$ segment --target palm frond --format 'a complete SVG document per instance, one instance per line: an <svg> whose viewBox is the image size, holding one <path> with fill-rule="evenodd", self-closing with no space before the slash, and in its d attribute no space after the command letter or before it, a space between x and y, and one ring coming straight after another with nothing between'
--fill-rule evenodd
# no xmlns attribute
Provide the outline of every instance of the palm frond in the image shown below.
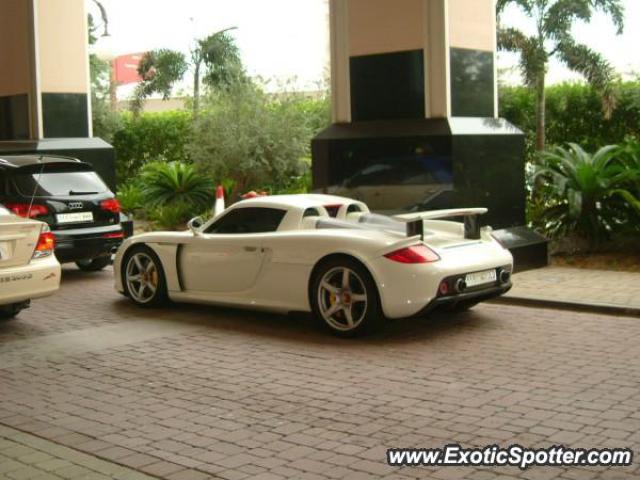
<svg viewBox="0 0 640 480"><path fill-rule="evenodd" d="M546 12L542 20L543 32L551 38L559 39L569 35L573 23L577 20L581 20L586 22L590 21L592 14L592 8L590 0L558 0L550 6Z"/></svg>
<svg viewBox="0 0 640 480"><path fill-rule="evenodd" d="M500 28L498 31L498 47L503 50L519 53L520 57L519 61L522 74L527 85L533 86L541 74L545 72L548 59L544 46L539 44L538 39L534 37L529 37L522 32L514 28Z"/></svg>
<svg viewBox="0 0 640 480"><path fill-rule="evenodd" d="M625 10L623 2L620 0L590 0L590 2L594 8L608 14L612 18L613 22L617 29L617 33L620 34L624 31L624 24Z"/></svg>
<svg viewBox="0 0 640 480"><path fill-rule="evenodd" d="M533 0L497 0L496 7L496 11L499 16L509 5L515 5L520 7L526 14L530 14L533 9Z"/></svg>
<svg viewBox="0 0 640 480"><path fill-rule="evenodd" d="M617 78L615 71L609 63L603 56L586 46L575 42L575 41L567 36L558 42L558 54L561 60L571 69L579 73L602 95L603 109L607 117L611 115L616 103L616 99L614 83Z"/></svg>

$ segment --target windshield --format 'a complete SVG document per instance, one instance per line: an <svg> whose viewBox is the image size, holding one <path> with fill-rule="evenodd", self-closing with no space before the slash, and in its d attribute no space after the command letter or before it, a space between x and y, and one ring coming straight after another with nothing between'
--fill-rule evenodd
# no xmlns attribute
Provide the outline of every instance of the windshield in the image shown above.
<svg viewBox="0 0 640 480"><path fill-rule="evenodd" d="M67 171L63 172L25 173L14 176L14 183L20 194L27 196L32 196L35 191L35 196L63 196L76 195L95 194L107 192L108 188L97 174L92 171Z"/></svg>

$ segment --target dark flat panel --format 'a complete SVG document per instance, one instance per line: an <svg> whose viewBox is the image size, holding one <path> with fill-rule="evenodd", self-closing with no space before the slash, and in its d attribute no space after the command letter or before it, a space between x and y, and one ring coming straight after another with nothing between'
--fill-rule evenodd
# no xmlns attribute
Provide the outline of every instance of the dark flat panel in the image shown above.
<svg viewBox="0 0 640 480"><path fill-rule="evenodd" d="M16 95L0 97L0 140L22 140L29 139L29 103L27 94Z"/></svg>
<svg viewBox="0 0 640 480"><path fill-rule="evenodd" d="M493 53L478 50L451 48L450 53L451 75L451 89L452 115L464 117L494 117L494 76Z"/></svg>
<svg viewBox="0 0 640 480"><path fill-rule="evenodd" d="M43 125L44 137L51 138L85 137L89 135L87 94L63 93L42 93Z"/></svg>
<svg viewBox="0 0 640 480"><path fill-rule="evenodd" d="M504 228L525 224L525 192L524 137L512 135L453 135L454 180L459 206L487 207L489 211L483 218L483 223L499 228Z"/></svg>
<svg viewBox="0 0 640 480"><path fill-rule="evenodd" d="M549 241L545 237L530 229L524 226L498 230L494 230L493 235L498 238L505 247L509 249L514 258L514 272L520 272L526 270L543 267L548 265L549 256L548 247Z"/></svg>
<svg viewBox="0 0 640 480"><path fill-rule="evenodd" d="M410 51L351 57L350 62L351 99L352 121L410 118L425 118L424 105L425 99L423 50Z"/></svg>

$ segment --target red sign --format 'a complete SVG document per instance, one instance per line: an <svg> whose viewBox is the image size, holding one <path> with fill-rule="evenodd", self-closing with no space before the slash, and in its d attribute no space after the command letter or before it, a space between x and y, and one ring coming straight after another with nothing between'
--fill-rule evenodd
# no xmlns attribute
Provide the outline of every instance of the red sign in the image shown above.
<svg viewBox="0 0 640 480"><path fill-rule="evenodd" d="M137 71L140 62L145 52L141 53L136 53L119 56L114 59L114 70L115 80L117 84L123 84L138 83L142 80Z"/></svg>

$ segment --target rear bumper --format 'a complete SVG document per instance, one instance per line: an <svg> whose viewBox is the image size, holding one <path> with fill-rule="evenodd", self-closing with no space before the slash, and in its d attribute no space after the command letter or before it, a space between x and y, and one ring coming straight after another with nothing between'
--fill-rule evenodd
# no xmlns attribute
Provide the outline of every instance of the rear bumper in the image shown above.
<svg viewBox="0 0 640 480"><path fill-rule="evenodd" d="M0 270L0 305L4 305L21 302L32 299L47 296L52 294L58 290L60 284L61 274L61 266L53 254L48 257L36 260L32 260L30 264L23 266Z"/></svg>
<svg viewBox="0 0 640 480"><path fill-rule="evenodd" d="M56 239L56 246L55 253L60 263L74 262L80 260L86 260L111 255L121 244L124 238L109 238L104 236L111 234L118 234L122 232L122 228L118 225L114 226L98 227L92 228L54 231Z"/></svg>
<svg viewBox="0 0 640 480"><path fill-rule="evenodd" d="M474 295L479 301L501 295L510 285L508 281L488 284L481 288L475 288L453 293L454 289L450 287L448 296L440 296L439 285L446 280L453 287L451 280L476 272L495 269L498 273L502 268L512 271L512 255L496 243L482 243L466 247L439 251L442 260L426 264L405 264L394 262L384 257L376 259L368 264L377 284L383 311L386 317L391 319L413 317L424 313L442 304L455 303L463 298L471 299Z"/></svg>
<svg viewBox="0 0 640 480"><path fill-rule="evenodd" d="M438 308L447 307L454 307L459 303L468 301L477 302L486 301L500 296L509 291L513 284L509 282L501 285L469 292L446 296L438 297L433 300L424 308L415 315L417 317L423 316Z"/></svg>

